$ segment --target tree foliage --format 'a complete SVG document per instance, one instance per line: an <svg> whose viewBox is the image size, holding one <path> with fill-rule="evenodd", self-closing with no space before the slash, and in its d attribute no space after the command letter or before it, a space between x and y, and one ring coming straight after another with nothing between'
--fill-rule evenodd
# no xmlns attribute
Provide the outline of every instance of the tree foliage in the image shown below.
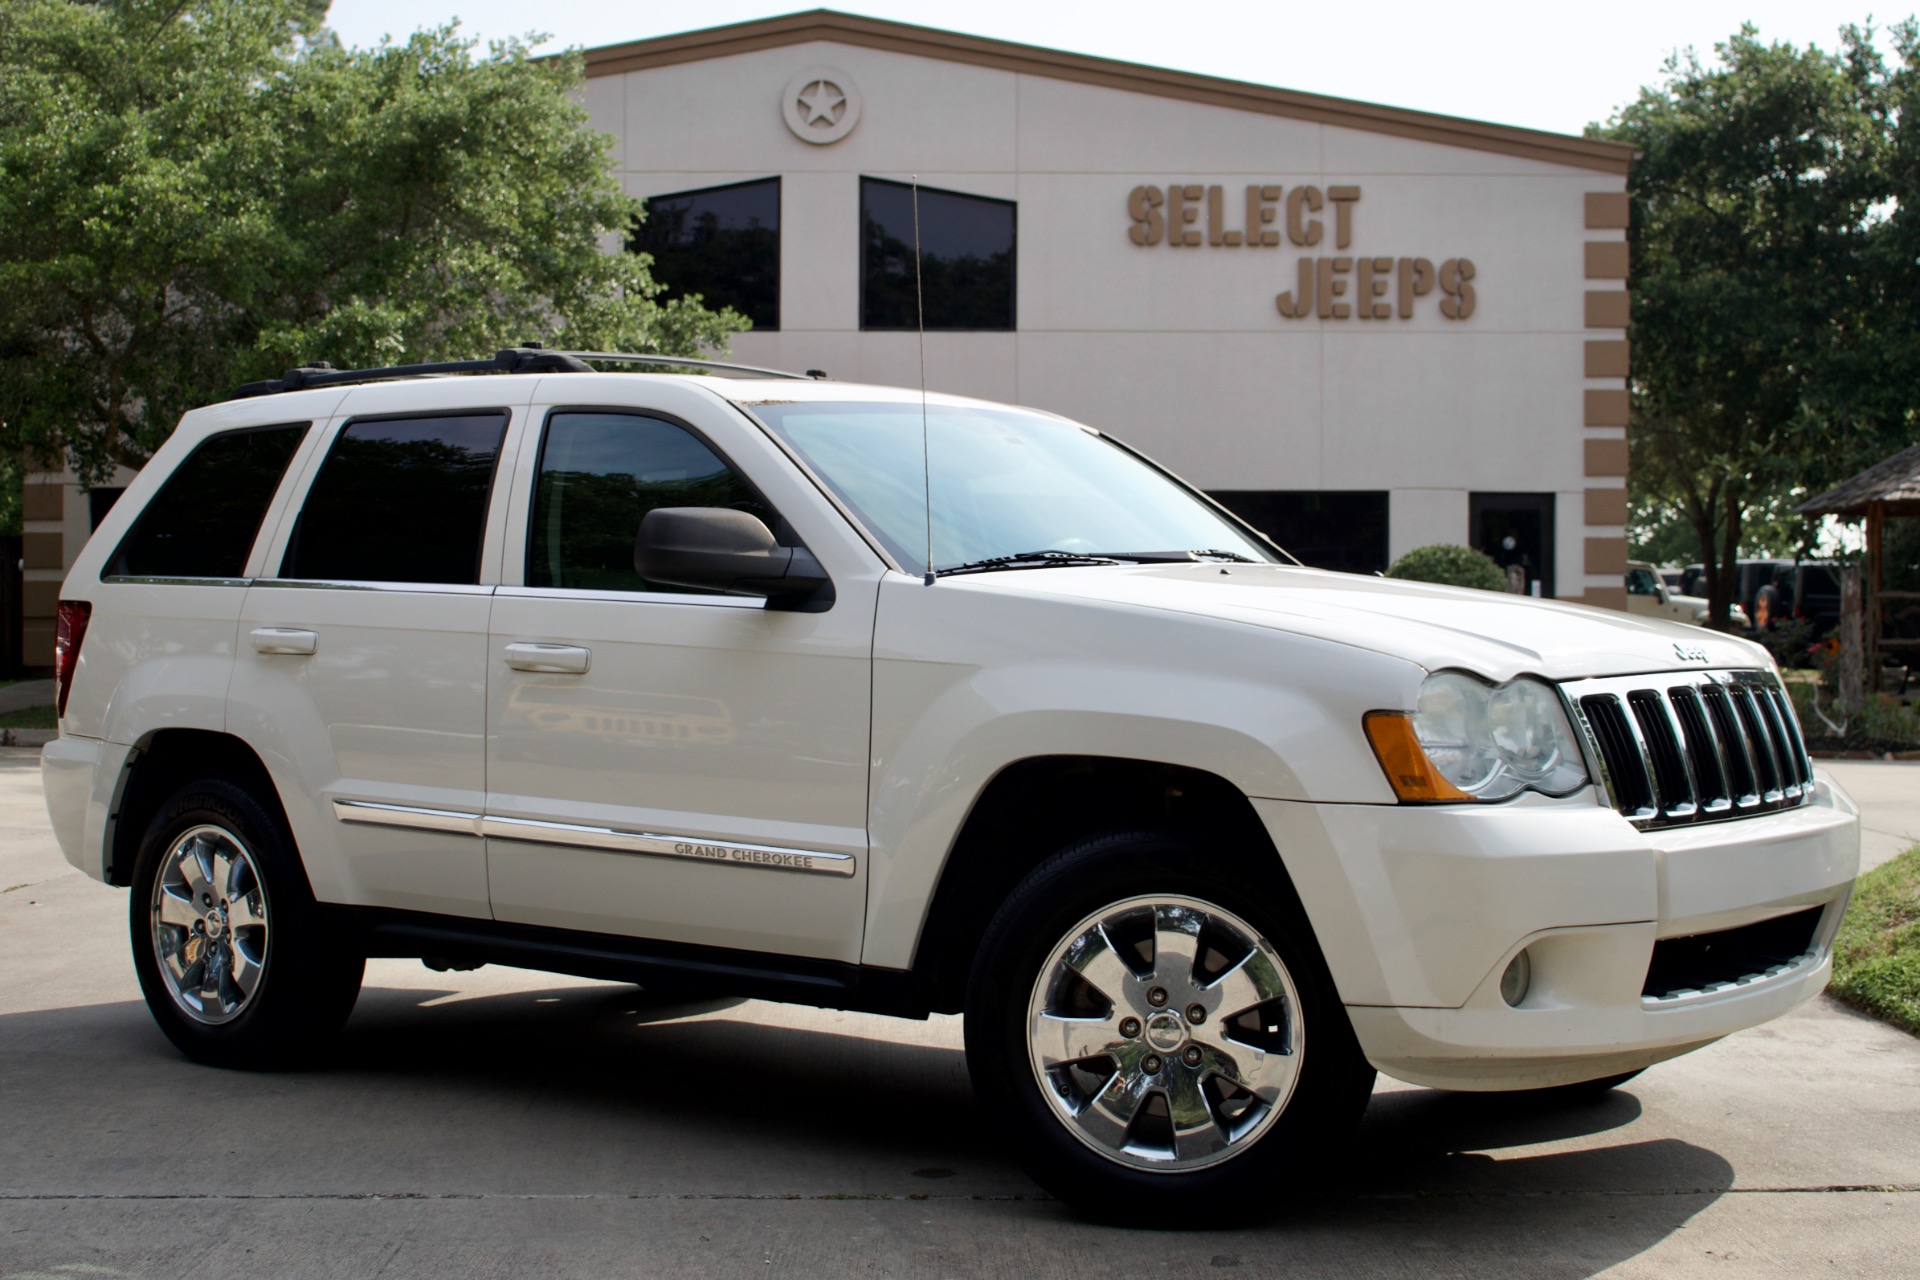
<svg viewBox="0 0 1920 1280"><path fill-rule="evenodd" d="M1920 305L1912 297L1914 252L1898 248L1896 232L1915 238L1916 183L1897 177L1904 162L1920 177L1920 117L1898 108L1920 91L1920 44L1911 23L1893 31L1902 64L1891 72L1873 46L1871 29L1844 28L1838 53L1762 42L1750 25L1719 47L1713 66L1689 52L1668 61L1665 77L1594 133L1634 145L1641 153L1629 179L1633 267L1631 481L1638 509L1656 523L1661 512L1686 521L1705 567L1713 616L1725 623L1733 586L1731 570L1749 523L1759 518L1765 543L1792 539L1783 499L1795 490L1818 491L1897 447L1913 433L1912 389L1920 366Z"/></svg>
<svg viewBox="0 0 1920 1280"><path fill-rule="evenodd" d="M314 0L5 0L0 18L0 443L52 461L63 455L89 480L145 460L186 408L225 397L236 384L319 358L341 368L476 356L520 341L689 355L720 346L746 323L733 312L708 313L695 298L658 303L646 255L608 253L641 212L611 173L605 142L567 95L582 74L577 58L533 60L518 42L495 43L484 57L451 26L366 51L342 49L318 24L325 5Z"/></svg>

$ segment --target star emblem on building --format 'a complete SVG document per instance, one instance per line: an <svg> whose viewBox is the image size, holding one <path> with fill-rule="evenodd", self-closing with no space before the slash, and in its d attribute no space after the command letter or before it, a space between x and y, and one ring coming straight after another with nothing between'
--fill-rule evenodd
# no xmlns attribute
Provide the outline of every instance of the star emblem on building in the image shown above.
<svg viewBox="0 0 1920 1280"><path fill-rule="evenodd" d="M836 123L846 104L846 96L838 86L824 79L810 82L797 97L806 124L810 126L823 125L829 127Z"/></svg>

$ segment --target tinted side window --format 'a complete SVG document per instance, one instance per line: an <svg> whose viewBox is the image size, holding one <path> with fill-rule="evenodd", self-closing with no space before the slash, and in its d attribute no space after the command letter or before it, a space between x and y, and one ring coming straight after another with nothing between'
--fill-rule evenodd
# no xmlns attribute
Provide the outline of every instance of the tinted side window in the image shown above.
<svg viewBox="0 0 1920 1280"><path fill-rule="evenodd" d="M266 511L292 457L311 424L302 423L222 434L203 441L167 480L121 543L106 572L110 576L237 578L244 574L246 561Z"/></svg>
<svg viewBox="0 0 1920 1280"><path fill-rule="evenodd" d="M585 589L685 591L641 580L634 568L634 544L642 517L656 507L730 507L768 518L768 510L733 469L692 433L670 422L631 414L574 412L553 414L546 427L530 520L526 580L527 585Z"/></svg>
<svg viewBox="0 0 1920 1280"><path fill-rule="evenodd" d="M279 575L284 578L464 584L477 584L488 501L495 465L508 420L504 411L471 414L352 422L340 433L309 493Z"/></svg>

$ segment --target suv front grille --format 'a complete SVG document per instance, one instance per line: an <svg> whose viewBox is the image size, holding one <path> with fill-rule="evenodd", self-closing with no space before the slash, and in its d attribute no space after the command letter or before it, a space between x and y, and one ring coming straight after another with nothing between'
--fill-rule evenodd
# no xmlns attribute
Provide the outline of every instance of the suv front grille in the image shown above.
<svg viewBox="0 0 1920 1280"><path fill-rule="evenodd" d="M1811 764L1791 705L1775 675L1757 671L1672 672L1664 674L1575 681L1561 686L1602 772L1601 782L1613 807L1640 827L1649 828L1742 817L1801 805L1809 799L1814 785Z"/></svg>

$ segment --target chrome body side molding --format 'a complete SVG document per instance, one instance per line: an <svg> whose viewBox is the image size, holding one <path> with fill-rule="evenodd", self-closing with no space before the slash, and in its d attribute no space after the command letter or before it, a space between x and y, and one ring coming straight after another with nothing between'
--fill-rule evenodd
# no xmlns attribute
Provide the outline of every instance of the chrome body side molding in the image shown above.
<svg viewBox="0 0 1920 1280"><path fill-rule="evenodd" d="M339 821L589 849L620 854L679 859L844 878L855 875L858 860L850 854L705 840L584 825L448 811L359 800L336 799L331 803Z"/></svg>

